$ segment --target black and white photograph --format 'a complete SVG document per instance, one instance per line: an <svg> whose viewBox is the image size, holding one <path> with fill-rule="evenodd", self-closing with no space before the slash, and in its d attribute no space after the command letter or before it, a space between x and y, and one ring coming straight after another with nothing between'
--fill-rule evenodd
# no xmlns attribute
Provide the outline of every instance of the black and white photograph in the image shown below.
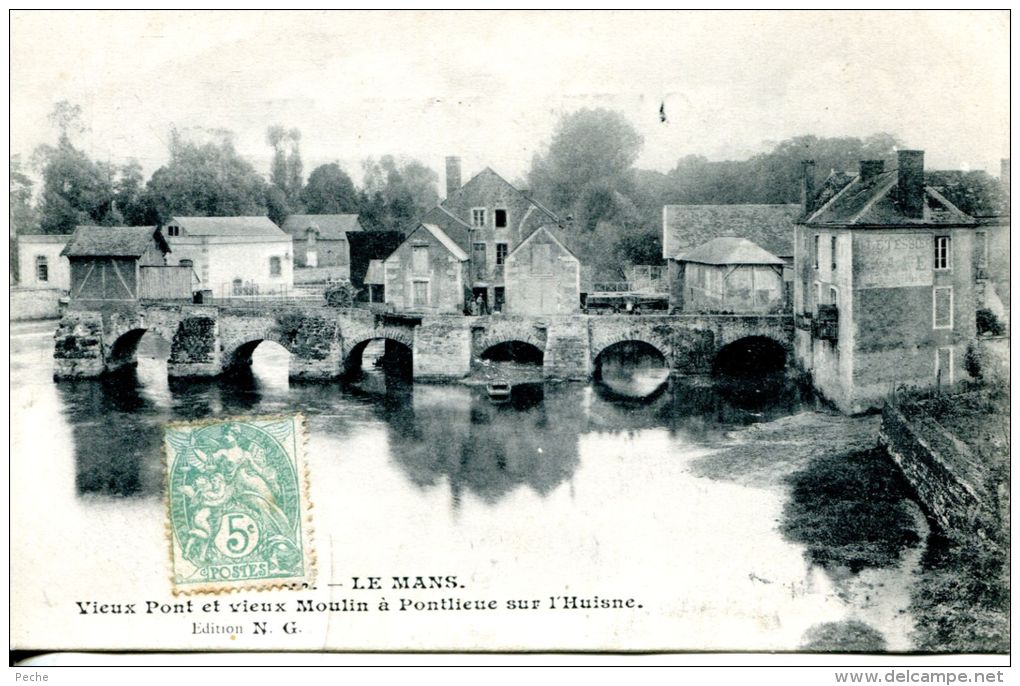
<svg viewBox="0 0 1020 686"><path fill-rule="evenodd" d="M648 657L667 663L881 665L879 680L899 680L894 665L1010 666L1010 11L394 11L10 11L10 663L21 671L159 652L183 665L192 654L472 654ZM825 680L852 680L833 666Z"/></svg>

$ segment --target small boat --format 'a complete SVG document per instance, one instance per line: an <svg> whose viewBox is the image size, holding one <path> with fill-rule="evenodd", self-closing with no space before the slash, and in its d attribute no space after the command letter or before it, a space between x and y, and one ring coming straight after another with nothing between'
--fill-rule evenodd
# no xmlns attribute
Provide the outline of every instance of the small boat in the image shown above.
<svg viewBox="0 0 1020 686"><path fill-rule="evenodd" d="M505 382L492 382L487 385L487 391L490 401L494 403L504 403L510 401L512 385Z"/></svg>

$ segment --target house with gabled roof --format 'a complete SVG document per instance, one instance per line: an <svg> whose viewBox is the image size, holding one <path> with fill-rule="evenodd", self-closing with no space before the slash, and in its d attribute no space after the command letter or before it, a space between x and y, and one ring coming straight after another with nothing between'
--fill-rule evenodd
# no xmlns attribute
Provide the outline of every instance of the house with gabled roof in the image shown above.
<svg viewBox="0 0 1020 686"><path fill-rule="evenodd" d="M792 287L793 245L794 226L803 211L798 204L779 204L683 205L663 206L663 257L666 261L671 309L684 309L684 289L681 258L695 247L717 238L725 237L745 239L772 255L781 259L784 264L782 272L785 290Z"/></svg>
<svg viewBox="0 0 1020 686"><path fill-rule="evenodd" d="M514 315L567 315L579 313L581 303L581 263L574 251L567 246L569 242L556 225L547 224L539 227L526 236L508 255L505 262L504 280L506 289L506 300L503 312Z"/></svg>
<svg viewBox="0 0 1020 686"><path fill-rule="evenodd" d="M363 228L357 214L295 214L287 217L281 229L293 238L295 268L347 268L347 273L331 269L329 273L349 277L350 251L349 234L361 232Z"/></svg>
<svg viewBox="0 0 1020 686"><path fill-rule="evenodd" d="M169 266L166 257L171 249L167 242L155 227L114 227L78 226L60 254L68 259L70 268L70 301L72 307L128 307L140 300L151 299L166 299L191 300L195 280L191 268Z"/></svg>
<svg viewBox="0 0 1020 686"><path fill-rule="evenodd" d="M795 230L794 282L795 348L799 364L811 373L816 389L845 412L858 412L880 406L891 391L900 386L947 386L968 377L965 365L967 346L975 338L975 235L981 224L925 181L924 151L899 150L896 169L886 169L883 160L862 160L857 174L825 179L826 194L806 193L803 214ZM813 190L813 164L805 164L805 188Z"/></svg>
<svg viewBox="0 0 1020 686"><path fill-rule="evenodd" d="M211 296L218 298L242 296L286 294L293 288L293 239L265 216L200 217L174 216L161 227L162 234L172 249L171 263L190 265L201 279L204 290L211 291Z"/></svg>
<svg viewBox="0 0 1020 686"><path fill-rule="evenodd" d="M391 259L386 259L386 299L395 307L407 307L416 300L406 288L417 288L418 295L424 297L422 280L418 279L419 286L407 286L414 283L411 256L414 251L407 248L407 244L417 242L420 249L433 242L421 230L424 226L434 238L439 233L446 238L437 242L435 248L448 257L453 253L446 244L452 244L465 254L467 271L460 282L464 289L460 310L467 311L469 303L481 300L484 311L501 311L507 299L505 268L507 257L524 240L542 226L559 224L559 218L526 193L517 189L490 168L485 168L461 186L459 158L447 158L447 197L424 215ZM438 300L431 305L449 311L451 304L443 300L441 306ZM432 296L424 300L436 301Z"/></svg>
<svg viewBox="0 0 1020 686"><path fill-rule="evenodd" d="M384 286L385 302L395 310L429 314L463 314L469 297L468 282L468 256L465 250L436 224L420 223L384 262L385 281Z"/></svg>
<svg viewBox="0 0 1020 686"><path fill-rule="evenodd" d="M678 259L682 289L680 309L684 312L735 313L777 313L785 309L783 273L784 261L746 238L738 237L717 237L681 254Z"/></svg>

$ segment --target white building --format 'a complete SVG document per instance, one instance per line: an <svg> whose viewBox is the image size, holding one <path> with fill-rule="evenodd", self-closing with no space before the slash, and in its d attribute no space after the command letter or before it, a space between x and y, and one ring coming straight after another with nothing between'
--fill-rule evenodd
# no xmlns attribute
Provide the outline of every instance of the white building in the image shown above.
<svg viewBox="0 0 1020 686"><path fill-rule="evenodd" d="M70 239L70 235L26 235L18 236L19 285L24 288L53 289L67 292L70 287L70 270L68 258L61 256L61 252Z"/></svg>
<svg viewBox="0 0 1020 686"><path fill-rule="evenodd" d="M167 261L175 265L190 262L201 282L200 289L212 292L213 297L282 294L289 292L293 286L293 251L292 238L265 216L231 217L189 217L175 216L162 227L162 232L172 249Z"/></svg>

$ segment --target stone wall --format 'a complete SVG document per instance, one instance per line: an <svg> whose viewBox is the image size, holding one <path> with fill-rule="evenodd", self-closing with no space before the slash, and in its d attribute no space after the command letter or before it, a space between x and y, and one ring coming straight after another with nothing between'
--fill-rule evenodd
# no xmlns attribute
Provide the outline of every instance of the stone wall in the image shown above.
<svg viewBox="0 0 1020 686"><path fill-rule="evenodd" d="M437 317L423 320L421 325L415 330L413 352L413 377L418 380L435 379L451 379L462 378L470 372L471 364L471 330L469 326L470 318L462 317Z"/></svg>
<svg viewBox="0 0 1020 686"><path fill-rule="evenodd" d="M910 482L924 507L947 535L969 545L978 541L1001 546L1000 534L1003 530L1002 511L1008 516L1008 503L1004 510L1000 505L1000 495L992 483L987 469L959 439L921 411L907 413L901 408L887 403L883 410L879 440Z"/></svg>
<svg viewBox="0 0 1020 686"><path fill-rule="evenodd" d="M61 320L55 333L54 366L54 378L58 379L92 377L100 376L105 370L105 357L103 323L102 316L96 312L68 312Z"/></svg>
<svg viewBox="0 0 1020 686"><path fill-rule="evenodd" d="M550 322L544 364L544 375L548 378L572 380L587 380L591 374L592 367L591 362L592 358L591 341L587 317L579 316L577 317L562 317Z"/></svg>

